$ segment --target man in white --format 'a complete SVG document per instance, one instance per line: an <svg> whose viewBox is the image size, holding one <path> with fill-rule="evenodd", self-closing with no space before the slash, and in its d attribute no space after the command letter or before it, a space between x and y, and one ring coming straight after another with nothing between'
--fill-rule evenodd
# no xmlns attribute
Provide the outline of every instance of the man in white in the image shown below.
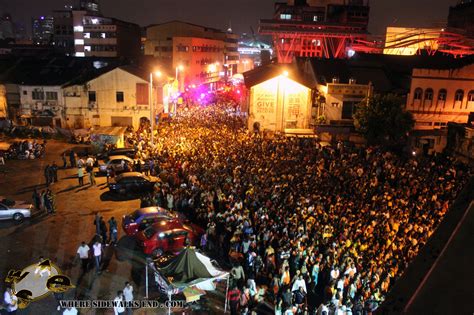
<svg viewBox="0 0 474 315"><path fill-rule="evenodd" d="M8 314L15 314L18 308L18 307L17 303L18 299L11 288L7 287L7 288L4 294L4 298L3 300Z"/></svg>
<svg viewBox="0 0 474 315"><path fill-rule="evenodd" d="M302 275L299 275L297 279L293 282L292 291L292 292L297 291L301 286L306 294L307 292L306 285Z"/></svg>
<svg viewBox="0 0 474 315"><path fill-rule="evenodd" d="M117 295L114 300L114 315L120 315L125 314L125 308L123 304L124 301L123 296L123 292L118 290Z"/></svg>
<svg viewBox="0 0 474 315"><path fill-rule="evenodd" d="M96 266L96 272L99 273L100 273L100 266L102 254L102 246L101 244L97 239L93 246L94 258Z"/></svg>
<svg viewBox="0 0 474 315"><path fill-rule="evenodd" d="M70 307L68 308L63 311L63 315L76 315L78 314L78 310L74 307Z"/></svg>
<svg viewBox="0 0 474 315"><path fill-rule="evenodd" d="M133 287L129 282L125 282L125 286L123 290L124 301L129 302L133 301L134 296L133 295ZM127 307L126 310L127 314L131 314L133 313L131 308Z"/></svg>
<svg viewBox="0 0 474 315"><path fill-rule="evenodd" d="M84 272L88 271L87 270L89 259L89 253L90 247L83 241L79 247L77 251L77 253L81 261L81 267L83 271Z"/></svg>

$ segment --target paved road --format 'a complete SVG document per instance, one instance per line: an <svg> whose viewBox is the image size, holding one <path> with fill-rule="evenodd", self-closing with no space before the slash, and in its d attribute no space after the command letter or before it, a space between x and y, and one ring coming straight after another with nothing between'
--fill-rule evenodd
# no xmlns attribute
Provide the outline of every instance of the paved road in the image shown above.
<svg viewBox="0 0 474 315"><path fill-rule="evenodd" d="M135 288L140 287L140 291L135 295L140 298L144 296L144 272L140 256L132 255L120 262L116 257L114 247L107 247L105 269L101 275L90 272L81 277L79 267L71 265L80 241L90 242L95 233L93 218L98 210L106 221L113 216L120 222L123 215L139 207L139 200L114 201L109 194L104 177L97 177L97 186L78 186L75 169L59 170L59 182L51 186L57 197L57 206L58 210L56 215L46 215L42 213L35 213L34 217L20 225L16 225L10 222L0 222L0 252L3 256L0 260L0 273L2 280L0 284L1 294L4 292L3 280L9 269L20 269L37 262L40 256L50 258L70 277L77 288L69 291L67 297L81 296L97 299L113 299L117 291L123 288L125 281L133 281ZM47 153L43 160L7 161L7 165L1 169L7 174L0 173L0 195L17 200L30 200L34 187L44 188L43 168L49 163L56 161L58 165L62 165L60 154L65 150L78 145L71 145L51 140L47 145ZM31 304L28 309L20 311L19 314L58 314L53 296L51 296L43 300ZM88 314L110 313L110 311L84 312ZM129 243L127 239L122 239L122 243Z"/></svg>

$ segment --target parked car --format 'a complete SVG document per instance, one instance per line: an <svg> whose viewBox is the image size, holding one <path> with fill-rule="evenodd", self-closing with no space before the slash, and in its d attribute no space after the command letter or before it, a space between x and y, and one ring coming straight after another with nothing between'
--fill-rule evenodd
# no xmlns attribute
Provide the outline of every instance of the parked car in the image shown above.
<svg viewBox="0 0 474 315"><path fill-rule="evenodd" d="M172 212L160 207L147 207L136 210L130 214L123 216L122 221L122 227L124 231L127 235L134 235L140 231L145 229L154 224L162 222L170 221L179 219L176 213Z"/></svg>
<svg viewBox="0 0 474 315"><path fill-rule="evenodd" d="M179 251L189 244L190 245L196 245L199 243L201 236L206 232L201 228L194 224L186 224L175 220L173 221L165 221L155 224L136 234L137 241L142 248L144 253L155 257L159 257L164 253L174 253Z"/></svg>
<svg viewBox="0 0 474 315"><path fill-rule="evenodd" d="M32 209L33 209L33 205L29 203L21 201L16 201L0 198L0 220L13 220L17 223L21 223L25 218L30 218Z"/></svg>
<svg viewBox="0 0 474 315"><path fill-rule="evenodd" d="M98 164L100 173L106 173L108 168L112 168L116 174L119 173L124 172L128 167L128 170L131 170L135 161L132 159L124 155L116 155L118 156L113 156L108 159L107 161L99 160Z"/></svg>
<svg viewBox="0 0 474 315"><path fill-rule="evenodd" d="M135 159L136 157L137 150L133 148L115 148L101 154L99 155L104 158L120 155L124 155L132 159Z"/></svg>
<svg viewBox="0 0 474 315"><path fill-rule="evenodd" d="M109 191L122 194L144 192L153 190L154 186L159 180L157 177L147 176L138 172L127 172L119 175L109 180Z"/></svg>

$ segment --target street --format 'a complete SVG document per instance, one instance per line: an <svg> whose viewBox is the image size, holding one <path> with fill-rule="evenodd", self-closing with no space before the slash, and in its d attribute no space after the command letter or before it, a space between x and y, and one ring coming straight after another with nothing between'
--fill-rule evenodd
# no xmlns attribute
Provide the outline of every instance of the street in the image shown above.
<svg viewBox="0 0 474 315"><path fill-rule="evenodd" d="M78 186L76 169L67 168L58 170L58 182L50 186L56 196L57 213L53 215L38 212L34 212L31 218L18 225L10 221L0 221L0 251L8 257L0 261L0 271L3 280L10 269L20 270L32 264L37 263L40 256L50 259L70 278L76 287L66 294L66 298L95 299L113 299L117 291L123 289L125 282L129 281L135 286L135 299L141 299L145 296L144 281L144 259L142 255L133 252L134 241L129 238L123 238L123 233L119 226L119 243L117 247L111 246L106 247L102 274L98 275L92 270L81 277L80 263L73 265L76 251L82 240L89 244L95 235L94 216L98 211L106 221L114 215L120 225L122 216L140 207L140 199L115 201L113 197L108 191L105 176L96 176L97 185L91 187L87 177L83 187ZM39 191L45 189L43 170L46 165L54 161L62 167L61 155L63 151L81 146L52 141L48 141L45 158L37 160L8 160L7 164L1 168L0 181L0 195L10 199L30 201L35 186ZM26 310L20 310L18 314L57 314L55 298L52 295L38 302L33 302ZM113 314L113 310L84 311L80 314ZM134 314L156 314L157 310L137 311ZM119 255L120 261L116 257L116 250L124 255ZM2 282L2 291L4 291L4 283ZM150 294L157 295L156 290Z"/></svg>

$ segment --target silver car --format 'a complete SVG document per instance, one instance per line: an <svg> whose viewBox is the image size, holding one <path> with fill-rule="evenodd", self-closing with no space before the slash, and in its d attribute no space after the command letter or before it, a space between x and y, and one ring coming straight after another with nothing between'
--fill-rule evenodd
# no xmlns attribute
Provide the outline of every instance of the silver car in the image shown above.
<svg viewBox="0 0 474 315"><path fill-rule="evenodd" d="M13 220L18 223L22 222L26 218L30 218L32 209L33 209L33 205L25 202L17 201L10 202L8 204L14 203L10 206L7 206L5 202L0 203L0 220Z"/></svg>

